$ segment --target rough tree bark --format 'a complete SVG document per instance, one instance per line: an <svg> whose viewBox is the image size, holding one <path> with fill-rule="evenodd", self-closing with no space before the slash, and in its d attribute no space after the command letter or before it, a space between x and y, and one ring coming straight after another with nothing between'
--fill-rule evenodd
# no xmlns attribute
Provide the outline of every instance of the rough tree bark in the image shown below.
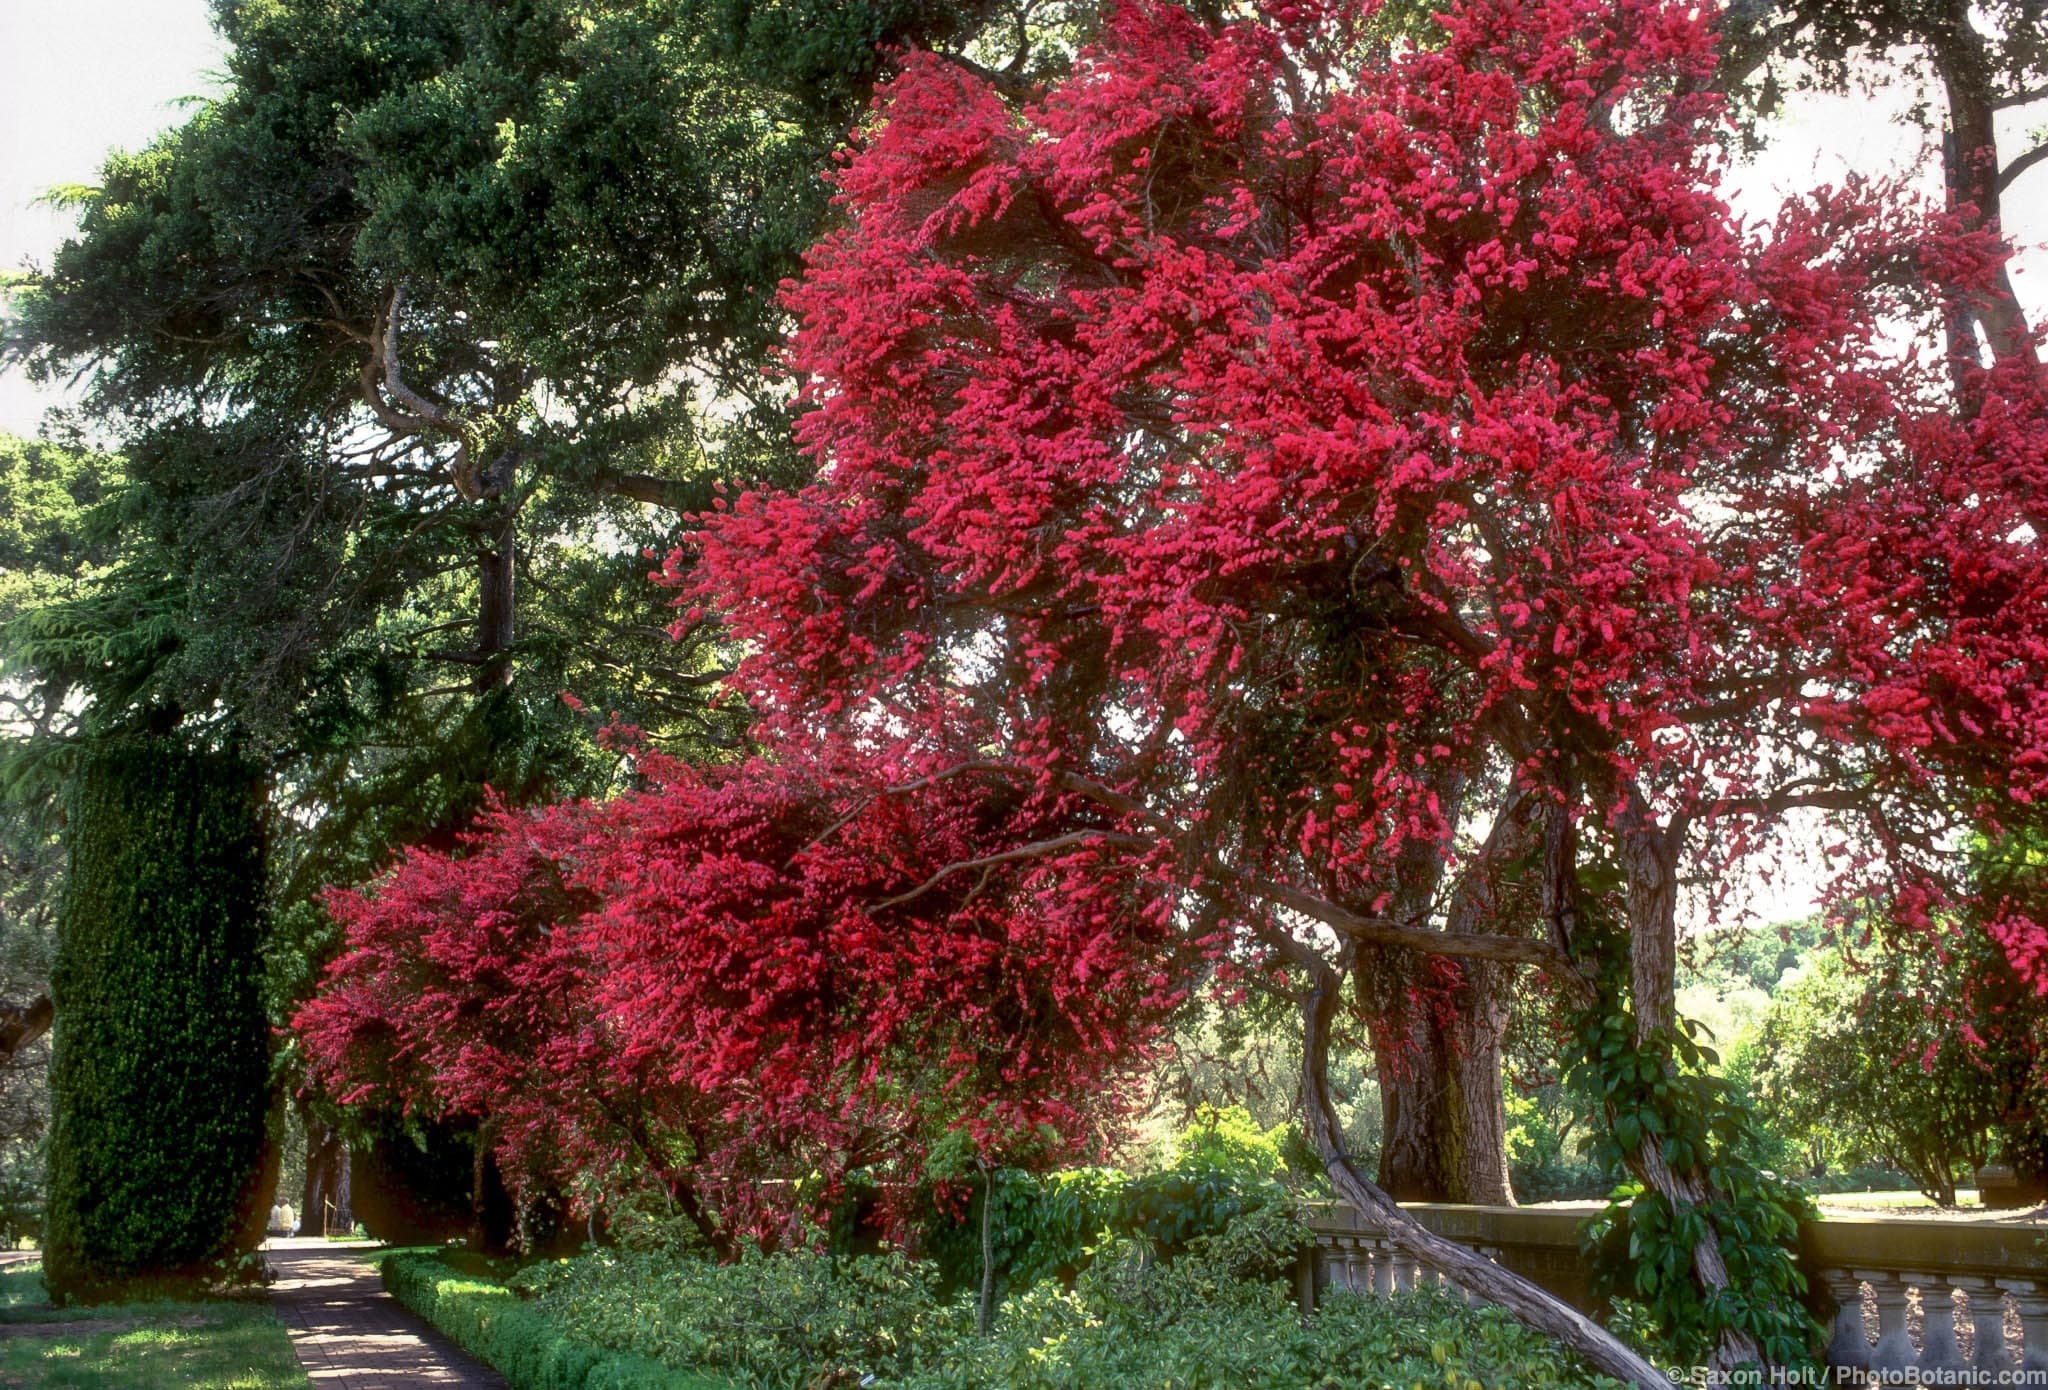
<svg viewBox="0 0 2048 1390"><path fill-rule="evenodd" d="M1515 1201L1507 1163L1501 1045L1511 1014L1515 975L1513 967L1476 957L1459 963L1460 980L1450 1021L1452 1050L1460 1068L1457 1095L1465 1137L1467 1201L1511 1206ZM1462 874L1451 901L1446 920L1447 934L1523 935L1535 920L1538 902L1520 869L1536 852L1540 842L1540 807L1534 798L1518 790L1509 792L1474 863Z"/></svg>
<svg viewBox="0 0 2048 1390"><path fill-rule="evenodd" d="M1373 991L1367 1019L1381 1096L1382 1136L1377 1182L1397 1200L1512 1205L1514 1200L1507 1164L1499 1037L1506 1021L1507 968L1462 963L1463 978L1450 985L1432 984L1428 996L1409 993L1418 960L1411 952L1404 961L1389 951L1360 951L1380 958L1358 971Z"/></svg>
<svg viewBox="0 0 2048 1390"><path fill-rule="evenodd" d="M1499 1053L1500 1031L1505 1022L1505 1000L1495 994L1511 984L1511 972L1468 962L1432 971L1443 963L1402 948L1360 945L1352 972L1371 1042L1381 1102L1382 1135L1377 1182L1397 1200L1503 1204L1513 1203L1506 1158ZM1447 868L1443 846L1417 842L1406 849L1393 868L1391 916L1419 924L1430 917ZM1463 770L1449 766L1436 782L1439 800L1455 820L1470 783ZM1448 923L1454 930L1474 930L1474 922Z"/></svg>
<svg viewBox="0 0 2048 1390"><path fill-rule="evenodd" d="M1515 1200L1507 1161L1501 1047L1511 1008L1514 968L1479 958L1462 959L1447 974L1423 981L1424 959L1412 951L1361 947L1355 977L1367 1010L1382 1098L1383 1135L1378 1184L1398 1200L1513 1205ZM1538 840L1535 799L1513 789L1506 794L1484 846L1459 876L1446 916L1446 935L1521 935L1535 919L1535 896L1519 889L1516 867L1533 852ZM1431 846L1428 865L1404 865L1399 872L1395 916L1413 919L1428 909L1443 874L1443 854Z"/></svg>

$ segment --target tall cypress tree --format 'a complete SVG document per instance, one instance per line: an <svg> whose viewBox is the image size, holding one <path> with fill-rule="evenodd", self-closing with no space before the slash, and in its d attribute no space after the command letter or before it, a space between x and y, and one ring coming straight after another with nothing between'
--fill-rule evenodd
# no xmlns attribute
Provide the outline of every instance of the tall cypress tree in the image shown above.
<svg viewBox="0 0 2048 1390"><path fill-rule="evenodd" d="M79 1302L216 1283L261 1236L256 1200L267 1104L268 1034L261 993L264 860L254 769L243 760L160 737L108 740L83 752L70 808L68 878L52 985L57 1011L44 1269L53 1300Z"/></svg>

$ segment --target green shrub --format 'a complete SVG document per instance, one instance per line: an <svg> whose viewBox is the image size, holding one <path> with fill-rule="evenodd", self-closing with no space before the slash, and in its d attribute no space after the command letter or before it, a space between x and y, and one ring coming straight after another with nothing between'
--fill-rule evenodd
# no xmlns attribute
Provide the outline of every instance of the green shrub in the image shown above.
<svg viewBox="0 0 2048 1390"><path fill-rule="evenodd" d="M964 1302L940 1303L934 1267L899 1255L839 1257L807 1253L749 1254L730 1266L656 1253L606 1253L531 1267L521 1278L534 1292L534 1307L579 1341L631 1351L676 1367L716 1373L749 1390L795 1390L838 1372L896 1377L914 1370L922 1358L970 1333L974 1317Z"/></svg>
<svg viewBox="0 0 2048 1390"><path fill-rule="evenodd" d="M260 992L264 862L254 769L234 757L196 752L165 739L104 741L84 755L69 809L67 882L51 991L56 1007L45 1246L46 1278L55 1301L94 1301L205 1284L248 1273L262 1226L256 1189L267 1111L269 1036Z"/></svg>
<svg viewBox="0 0 2048 1390"><path fill-rule="evenodd" d="M1120 1258L1100 1258L1069 1290L1045 1284L1006 1304L991 1338L962 1340L944 1357L927 1359L926 1369L892 1384L893 1390L967 1390L1000 1385L1008 1390L1311 1390L1411 1390L1552 1390L1613 1385L1577 1370L1556 1346L1496 1309L1474 1310L1442 1293L1417 1293L1388 1300L1329 1294L1312 1318L1301 1318L1286 1287L1261 1276L1299 1248L1300 1225L1287 1213L1267 1207L1191 1243L1181 1258L1167 1265L1143 1257L1133 1246Z"/></svg>
<svg viewBox="0 0 2048 1390"><path fill-rule="evenodd" d="M940 1302L915 1262L799 1254L756 1256L731 1266L652 1256L587 1256L527 1272L539 1290L532 1306L578 1340L635 1350L670 1365L723 1374L747 1390L870 1384L877 1390L1304 1390L1315 1386L1353 1390L1576 1390L1613 1385L1577 1370L1555 1345L1496 1310L1475 1311L1440 1293L1377 1301L1333 1294L1313 1318L1301 1319L1285 1286L1261 1276L1298 1249L1302 1229L1289 1213L1268 1206L1190 1242L1180 1259L1163 1264L1133 1241L1106 1247L1069 1288L1050 1280L1005 1301L990 1337L975 1337L971 1292Z"/></svg>
<svg viewBox="0 0 2048 1390"><path fill-rule="evenodd" d="M1134 1309L1104 1303L1088 1278L1072 1291L1044 1285L1006 1306L1003 1321L989 1340L962 1342L956 1355L904 1380L884 1383L892 1390L1096 1390L1409 1390L1580 1390L1617 1384L1575 1369L1557 1348L1496 1309L1473 1310L1440 1293L1413 1293L1382 1301L1335 1293L1311 1319L1301 1320L1281 1289L1267 1283L1244 1286L1237 1295L1190 1302L1165 1319L1143 1304Z"/></svg>
<svg viewBox="0 0 2048 1390"><path fill-rule="evenodd" d="M572 1340L558 1321L523 1302L506 1286L455 1269L435 1252L399 1251L385 1255L380 1266L384 1282L395 1298L443 1331L462 1347L503 1374L515 1390L722 1390L723 1382L672 1368L633 1353Z"/></svg>
<svg viewBox="0 0 2048 1390"><path fill-rule="evenodd" d="M1175 1137L1169 1168L1182 1172L1228 1173L1247 1183L1258 1183L1275 1179L1288 1168L1287 1150L1294 1141L1293 1126L1284 1124L1264 1130L1243 1106L1219 1107L1205 1104L1197 1108L1191 1123Z"/></svg>
<svg viewBox="0 0 2048 1390"><path fill-rule="evenodd" d="M1008 1169L996 1173L994 1218L990 1229L999 1298L1051 1279L1069 1286L1101 1248L1117 1241L1137 1241L1155 1258L1171 1261L1198 1238L1217 1235L1241 1218L1268 1210L1292 1213L1296 1200L1277 1175L1285 1171L1285 1127L1263 1131L1242 1108L1204 1107L1176 1140L1167 1169L1134 1176L1112 1168L1063 1169L1044 1174ZM940 1265L942 1294L979 1286L981 1263L981 1190L977 1184L958 1213L935 1212L925 1221L920 1250Z"/></svg>

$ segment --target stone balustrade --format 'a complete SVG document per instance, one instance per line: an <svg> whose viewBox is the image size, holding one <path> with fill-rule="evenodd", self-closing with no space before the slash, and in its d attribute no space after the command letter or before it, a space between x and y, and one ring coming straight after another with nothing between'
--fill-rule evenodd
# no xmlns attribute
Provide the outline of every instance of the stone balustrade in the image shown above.
<svg viewBox="0 0 2048 1390"><path fill-rule="evenodd" d="M1831 1293L1837 1310L1829 1346L1830 1365L1882 1374L1874 1379L1902 1384L1913 1367L1923 1372L1920 1383L1967 1384L1971 1381L1923 1374L1974 1371L1979 1384L2048 1384L2048 1232L2036 1224L1996 1224L1904 1218L1868 1218L1811 1222L1802 1230L1802 1253L1809 1276ZM2032 1374L2022 1380L2000 1374L2023 1369Z"/></svg>
<svg viewBox="0 0 2048 1390"><path fill-rule="evenodd" d="M1888 1217L1812 1221L1802 1228L1802 1260L1821 1303L1834 1312L1828 1362L1854 1374L1847 1382L1969 1385L2048 1385L2048 1229L2037 1223L1998 1223ZM1407 1208L1427 1229L1479 1252L1589 1313L1601 1313L1578 1248L1578 1227L1596 1207L1511 1208L1418 1203ZM1333 1288L1373 1296L1446 1283L1442 1276L1396 1247L1383 1229L1348 1205L1327 1203L1309 1214L1316 1243L1297 1273L1297 1296L1305 1312Z"/></svg>

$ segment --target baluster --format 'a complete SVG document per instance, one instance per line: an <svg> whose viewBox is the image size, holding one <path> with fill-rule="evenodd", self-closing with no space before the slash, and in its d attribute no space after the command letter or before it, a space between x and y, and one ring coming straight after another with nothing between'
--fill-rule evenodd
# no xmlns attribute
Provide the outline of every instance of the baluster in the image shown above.
<svg viewBox="0 0 2048 1390"><path fill-rule="evenodd" d="M1369 1264L1368 1283L1373 1292L1383 1297L1390 1291L1388 1263L1392 1246L1384 1237L1367 1243Z"/></svg>
<svg viewBox="0 0 2048 1390"><path fill-rule="evenodd" d="M1916 1353L1907 1329L1908 1285L1902 1277L1890 1271L1858 1270L1853 1275L1869 1284L1873 1292L1878 1316L1878 1340L1872 1352L1870 1365L1876 1370L1902 1372L1916 1364Z"/></svg>
<svg viewBox="0 0 2048 1390"><path fill-rule="evenodd" d="M1360 1241L1355 1238L1345 1237L1339 1241L1342 1257L1342 1287L1348 1292L1361 1293L1364 1286L1361 1266Z"/></svg>
<svg viewBox="0 0 2048 1390"><path fill-rule="evenodd" d="M1872 1367L1871 1348L1866 1334L1860 1280L1850 1271L1832 1268L1819 1271L1819 1276L1838 1300L1839 1310L1835 1318L1827 1351L1827 1364L1832 1368L1868 1371Z"/></svg>
<svg viewBox="0 0 2048 1390"><path fill-rule="evenodd" d="M1375 1256L1373 1272L1374 1290L1381 1298L1390 1297L1396 1292L1395 1277L1395 1262L1396 1250L1390 1242L1382 1240L1375 1243Z"/></svg>
<svg viewBox="0 0 2048 1390"><path fill-rule="evenodd" d="M2042 1282L2030 1279L2000 1280L2001 1286L2010 1292L2019 1311L2023 1340L2021 1367L2027 1371L2048 1374L2048 1288Z"/></svg>
<svg viewBox="0 0 2048 1390"><path fill-rule="evenodd" d="M2003 1294L1989 1278L1981 1276L1953 1276L1949 1282L1967 1295L1974 1346L1970 1366L1975 1371L1992 1375L2013 1368L2005 1343Z"/></svg>
<svg viewBox="0 0 2048 1390"><path fill-rule="evenodd" d="M1956 1333L1954 1300L1946 1279L1920 1274L1902 1274L1902 1278L1919 1287L1923 1316L1922 1348L1918 1363L1920 1370L1959 1373L1967 1369L1960 1355Z"/></svg>

